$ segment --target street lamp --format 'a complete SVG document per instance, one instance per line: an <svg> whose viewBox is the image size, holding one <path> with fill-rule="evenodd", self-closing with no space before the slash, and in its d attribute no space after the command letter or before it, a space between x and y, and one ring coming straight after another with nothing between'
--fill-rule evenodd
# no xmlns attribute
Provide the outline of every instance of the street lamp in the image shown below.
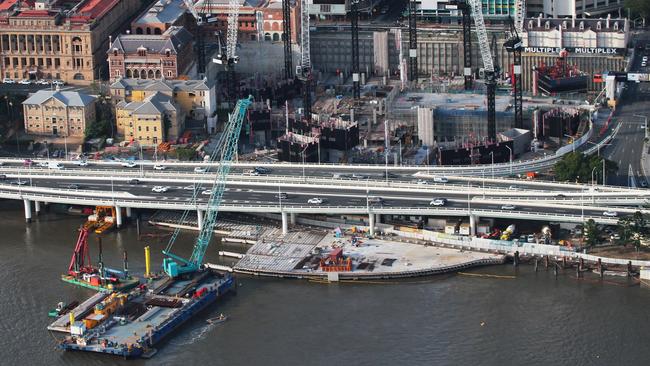
<svg viewBox="0 0 650 366"><path fill-rule="evenodd" d="M513 172L513 153L512 149L509 146L505 145L505 146L509 151L510 171L511 176Z"/></svg>
<svg viewBox="0 0 650 366"><path fill-rule="evenodd" d="M68 134L64 134L64 144L65 158L66 162L68 159L68 154L67 139L67 135ZM67 131L65 132L67 133Z"/></svg>
<svg viewBox="0 0 650 366"><path fill-rule="evenodd" d="M644 137L647 138L648 138L648 119L647 117L642 115L635 114L632 116L636 117L645 119L644 120Z"/></svg>
<svg viewBox="0 0 650 366"><path fill-rule="evenodd" d="M604 158L602 160L603 168L602 166L603 172L603 186L607 185L606 184L606 162Z"/></svg>
<svg viewBox="0 0 650 366"><path fill-rule="evenodd" d="M494 179L494 152L492 151L490 152L491 160L491 165L492 175L492 179Z"/></svg>
<svg viewBox="0 0 650 366"><path fill-rule="evenodd" d="M388 150L390 146L388 138L388 120L384 120L385 136L385 153L384 151L385 159L385 171L386 181L388 181Z"/></svg>
<svg viewBox="0 0 650 366"><path fill-rule="evenodd" d="M592 190L591 188L592 194L592 204L595 204L594 191L595 193L595 181L594 174L597 168L598 167L594 167L592 170Z"/></svg>
<svg viewBox="0 0 650 366"><path fill-rule="evenodd" d="M589 144L591 144L597 146L597 155L599 158L600 154L600 147L603 146L609 146L612 144L610 143L602 144L596 143L589 141L585 141Z"/></svg>

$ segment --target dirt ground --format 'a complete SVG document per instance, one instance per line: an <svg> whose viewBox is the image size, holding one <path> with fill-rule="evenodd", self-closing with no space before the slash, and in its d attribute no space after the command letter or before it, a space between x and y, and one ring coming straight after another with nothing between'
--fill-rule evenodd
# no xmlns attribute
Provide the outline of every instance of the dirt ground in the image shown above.
<svg viewBox="0 0 650 366"><path fill-rule="evenodd" d="M629 259L650 260L650 249L641 248L638 253L638 257L636 250L633 246L610 246L612 247L597 248L590 250L589 254L607 257L623 259Z"/></svg>

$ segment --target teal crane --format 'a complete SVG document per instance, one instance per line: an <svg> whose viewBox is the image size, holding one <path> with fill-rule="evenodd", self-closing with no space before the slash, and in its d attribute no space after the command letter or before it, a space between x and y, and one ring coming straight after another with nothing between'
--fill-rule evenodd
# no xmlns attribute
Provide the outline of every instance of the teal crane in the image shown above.
<svg viewBox="0 0 650 366"><path fill-rule="evenodd" d="M175 229L164 252L165 257L163 261L163 271L172 278L193 273L200 269L207 249L213 234L219 209L225 188L226 182L237 147L243 121L248 108L252 102L252 96L239 100L228 120L223 133L220 138L215 149L211 155L210 162L219 161L205 215L200 231L189 259L183 258L170 252L180 232L180 228ZM201 185L195 185L191 202L198 206L197 201ZM186 210L181 217L180 222L185 222L190 211Z"/></svg>

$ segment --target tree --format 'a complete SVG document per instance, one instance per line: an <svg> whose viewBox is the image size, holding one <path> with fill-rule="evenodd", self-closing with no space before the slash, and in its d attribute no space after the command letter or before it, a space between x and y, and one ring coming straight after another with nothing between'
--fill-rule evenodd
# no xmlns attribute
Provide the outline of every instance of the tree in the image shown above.
<svg viewBox="0 0 650 366"><path fill-rule="evenodd" d="M625 0L624 8L629 8L633 18L640 17L645 18L650 16L650 2L646 0Z"/></svg>
<svg viewBox="0 0 650 366"><path fill-rule="evenodd" d="M591 247L595 246L598 243L601 236L601 233L596 223L593 219L588 219L584 226L584 232L585 242L586 246Z"/></svg>
<svg viewBox="0 0 650 366"><path fill-rule="evenodd" d="M632 234L632 222L631 218L626 216L619 219L617 225L617 232L620 236L622 242L625 243L631 238Z"/></svg>
<svg viewBox="0 0 650 366"><path fill-rule="evenodd" d="M196 152L194 149L188 148L176 148L176 152L178 160L191 160L196 156Z"/></svg>
<svg viewBox="0 0 650 366"><path fill-rule="evenodd" d="M591 182L592 178L597 182L602 181L603 159L605 162L605 169L608 176L618 171L618 167L616 163L597 156L586 156L579 152L572 152L567 154L559 161L555 165L556 178L561 181L576 181L584 183Z"/></svg>
<svg viewBox="0 0 650 366"><path fill-rule="evenodd" d="M89 140L95 138L105 138L111 134L112 122L111 120L97 120L93 123L87 124L84 132L86 140Z"/></svg>

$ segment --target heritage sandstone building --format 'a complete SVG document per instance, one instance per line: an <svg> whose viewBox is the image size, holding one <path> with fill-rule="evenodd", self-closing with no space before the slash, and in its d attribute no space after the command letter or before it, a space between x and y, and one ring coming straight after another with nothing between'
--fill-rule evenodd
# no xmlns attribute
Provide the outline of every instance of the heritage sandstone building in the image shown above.
<svg viewBox="0 0 650 366"><path fill-rule="evenodd" d="M95 79L106 78L107 71L102 68L105 64L109 36L129 24L130 17L136 14L141 5L141 0L24 0L0 0L0 73L3 78L20 79L59 79L72 84L88 85Z"/></svg>

